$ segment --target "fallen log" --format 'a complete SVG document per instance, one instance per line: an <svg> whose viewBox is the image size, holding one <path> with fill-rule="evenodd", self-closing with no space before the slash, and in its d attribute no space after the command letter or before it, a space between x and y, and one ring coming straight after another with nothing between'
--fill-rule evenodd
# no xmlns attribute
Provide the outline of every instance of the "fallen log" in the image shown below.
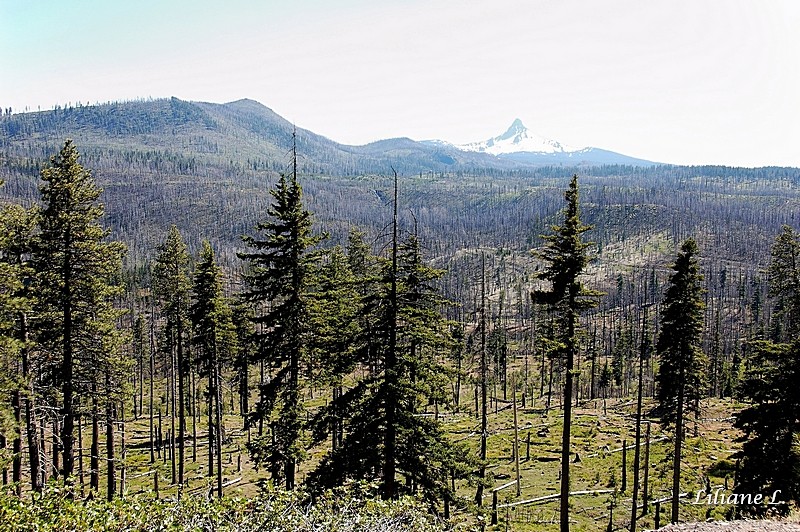
<svg viewBox="0 0 800 532"><path fill-rule="evenodd" d="M562 496L560 493L556 494L538 497L531 499L498 505L498 508L509 508L523 505L527 505L540 503L558 499ZM613 493L614 489L605 489L601 490L587 490L570 492L570 496L591 495L599 495Z"/></svg>

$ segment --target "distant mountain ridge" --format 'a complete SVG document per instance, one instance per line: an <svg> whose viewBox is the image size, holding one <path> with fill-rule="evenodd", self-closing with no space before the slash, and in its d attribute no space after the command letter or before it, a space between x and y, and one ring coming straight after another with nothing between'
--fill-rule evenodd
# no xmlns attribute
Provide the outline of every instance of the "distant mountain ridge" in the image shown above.
<svg viewBox="0 0 800 532"><path fill-rule="evenodd" d="M207 237L220 249L220 260L237 268L236 252L241 249L240 235L250 234L274 198L268 193L278 174L291 170L293 135L296 131L298 163L308 208L335 243L345 244L352 226L366 228L372 237L385 234L393 167L403 179L401 216L407 229L414 227L442 261L459 249L473 249L476 243L502 247L516 241L525 252L536 245L536 235L546 232L563 203L563 188L574 172L580 174L587 222L596 226L597 241L604 245L618 243L620 238L674 231L676 241L700 230L726 258L757 261L768 255L774 235L797 209L800 170L792 168L737 169L720 166L690 167L675 166L587 165L587 156L619 161L619 154L596 149L573 153L564 145L550 153L523 151L498 154L462 150L443 142L420 142L406 138L387 139L360 146L348 146L298 127L254 100L241 100L224 104L188 102L175 98L61 108L50 111L0 115L0 200L32 204L39 202L40 170L70 137L76 142L84 166L92 171L102 189L107 221L114 238L128 242L130 264L144 264L163 239L164 232L174 223L195 246ZM519 130L494 143L515 139Z"/></svg>
<svg viewBox="0 0 800 532"><path fill-rule="evenodd" d="M391 168L404 173L503 170L522 169L545 165L567 165L571 166L613 164L649 165L653 163L593 148L574 151L569 147L530 133L519 119L504 134L484 142L458 146L442 141L417 141L407 138L386 139L359 146L341 144L309 130L298 128L269 108L254 100L244 99L223 104L184 101L174 97L169 99L143 100L97 105L60 108L53 110L0 116L0 148L10 157L23 146L42 145L40 153L51 153L69 136L85 153L101 152L110 157L114 151L145 153L155 150L168 151L171 158L184 158L191 164L205 166L212 173L230 173L237 167L254 171L266 170L276 172L284 170L295 130L302 171L307 173L337 175L357 175L369 173L386 173Z"/></svg>
<svg viewBox="0 0 800 532"><path fill-rule="evenodd" d="M616 164L638 166L653 166L657 163L593 147L576 148L531 132L518 117L503 134L482 141L469 143L461 145L450 145L462 151L484 153L490 154L502 159L536 165L593 165ZM433 143L447 144L443 141L433 141Z"/></svg>
<svg viewBox="0 0 800 532"><path fill-rule="evenodd" d="M245 99L223 104L184 101L174 97L169 99L145 100L61 108L53 110L0 116L0 148L8 156L23 155L36 145L38 154L55 153L66 137L73 138L83 154L103 153L103 157L113 156L113 152L134 152L145 158L155 150L169 152L169 157L189 159L213 173L229 173L239 166L244 171L284 171L295 131L301 169L305 174L358 175L372 173L387 173L392 168L404 173L468 171L491 169L513 169L526 167L527 163L500 160L488 154L461 151L452 146L427 144L404 138L383 140L360 146L345 145L294 125L267 107L253 100Z"/></svg>

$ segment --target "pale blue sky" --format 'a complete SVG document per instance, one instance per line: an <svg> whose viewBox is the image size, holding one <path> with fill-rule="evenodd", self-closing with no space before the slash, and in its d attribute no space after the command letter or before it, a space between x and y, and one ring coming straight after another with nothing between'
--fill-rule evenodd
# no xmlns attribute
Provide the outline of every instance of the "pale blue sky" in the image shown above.
<svg viewBox="0 0 800 532"><path fill-rule="evenodd" d="M600 147L647 159L681 164L800 165L800 2L793 0L580 1L574 0L447 0L226 1L0 0L0 107L36 110L58 104L175 96L181 99L224 102L246 97L260 101L293 122L338 141L355 144L397 136L464 143L498 135L518 116L532 131L570 145Z"/></svg>

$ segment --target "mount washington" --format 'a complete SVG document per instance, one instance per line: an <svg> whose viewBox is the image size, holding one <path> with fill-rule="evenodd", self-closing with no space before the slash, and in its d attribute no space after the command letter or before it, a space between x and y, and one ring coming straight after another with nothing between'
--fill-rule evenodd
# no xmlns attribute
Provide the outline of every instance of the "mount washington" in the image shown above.
<svg viewBox="0 0 800 532"><path fill-rule="evenodd" d="M584 165L621 164L637 166L651 166L657 163L628 156L610 151L592 147L575 148L531 132L518 117L503 134L483 141L453 146L461 151L485 153L501 158L529 164Z"/></svg>

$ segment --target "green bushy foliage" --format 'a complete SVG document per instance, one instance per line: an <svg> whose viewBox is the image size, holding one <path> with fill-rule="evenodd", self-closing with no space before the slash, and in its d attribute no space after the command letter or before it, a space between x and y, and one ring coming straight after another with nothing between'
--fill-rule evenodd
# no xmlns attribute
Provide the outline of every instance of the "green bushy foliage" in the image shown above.
<svg viewBox="0 0 800 532"><path fill-rule="evenodd" d="M136 530L159 531L312 531L318 532L359 531L441 531L447 527L429 514L419 502L411 498L402 498L396 501L383 501L370 497L365 486L353 485L331 491L312 501L302 493L268 489L257 497L250 499L231 497L209 500L198 497L185 497L179 502L147 496L137 496L112 500L71 500L65 491L51 486L44 495L34 498L18 498L7 493L0 494L0 531L51 531L74 530L78 531L101 530L130 531Z"/></svg>

